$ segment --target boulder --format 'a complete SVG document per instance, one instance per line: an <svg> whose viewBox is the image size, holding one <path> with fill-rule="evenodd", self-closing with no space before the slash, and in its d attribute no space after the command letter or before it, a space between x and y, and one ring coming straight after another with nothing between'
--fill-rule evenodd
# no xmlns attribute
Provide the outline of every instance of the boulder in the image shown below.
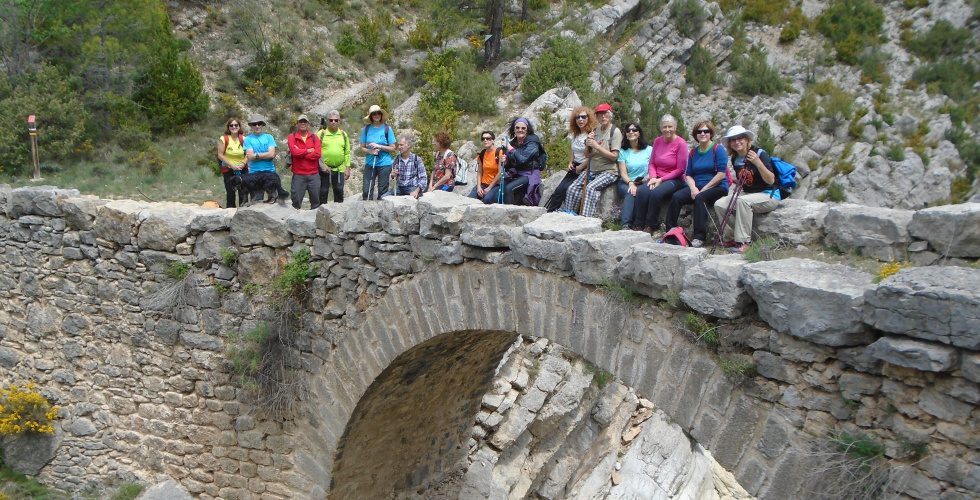
<svg viewBox="0 0 980 500"><path fill-rule="evenodd" d="M290 233L299 238L314 238L316 235L316 222L318 212L314 210L301 210L289 216L286 220L287 227Z"/></svg>
<svg viewBox="0 0 980 500"><path fill-rule="evenodd" d="M150 249L168 252L174 252L177 244L184 242L191 231L190 226L190 221L195 214L189 207L177 204L155 204L146 214L145 218L139 226L138 230L137 241L138 246L144 249Z"/></svg>
<svg viewBox="0 0 980 500"><path fill-rule="evenodd" d="M191 220L190 225L191 230L195 232L221 231L229 229L232 218L237 211L236 209L226 209L203 207L198 207L194 209L195 215Z"/></svg>
<svg viewBox="0 0 980 500"><path fill-rule="evenodd" d="M705 315L723 318L734 318L740 316L751 300L740 281L742 270L746 262L741 255L724 255L710 257L687 270L683 279L683 287L680 293L680 299L692 309Z"/></svg>
<svg viewBox="0 0 980 500"><path fill-rule="evenodd" d="M914 214L908 228L911 235L916 238L928 241L937 252L948 257L960 257L975 258L980 257L980 203L968 203L964 204L940 206L919 210Z"/></svg>
<svg viewBox="0 0 980 500"><path fill-rule="evenodd" d="M418 201L418 208L420 220L419 234L428 238L438 239L446 235L459 236L462 225L462 217L467 206L474 205L482 205L481 201L450 192L437 191L424 194Z"/></svg>
<svg viewBox="0 0 980 500"><path fill-rule="evenodd" d="M135 500L193 500L193 498L187 490L179 483L172 479L152 485L141 493Z"/></svg>
<svg viewBox="0 0 980 500"><path fill-rule="evenodd" d="M271 248L265 247L259 247L248 252L239 255L237 268L239 273L239 281L243 284L253 284L264 285L270 283L273 279L277 270L277 261L275 253Z"/></svg>
<svg viewBox="0 0 980 500"><path fill-rule="evenodd" d="M614 272L614 278L631 289L656 299L664 298L664 294L670 291L680 291L683 286L684 277L688 270L696 266L708 256L707 250L666 244L646 243L645 244L633 245L616 266Z"/></svg>
<svg viewBox="0 0 980 500"><path fill-rule="evenodd" d="M195 264L202 267L208 266L215 263L223 263L222 250L233 247L229 231L212 231L200 235L195 243L193 257Z"/></svg>
<svg viewBox="0 0 980 500"><path fill-rule="evenodd" d="M864 255L887 261L896 258L904 258L906 249L911 241L908 228L913 216L914 211L864 206L853 204L841 204L830 208L824 221L825 245L846 249L857 248Z"/></svg>
<svg viewBox="0 0 980 500"><path fill-rule="evenodd" d="M922 371L941 372L949 371L958 367L960 359L958 351L952 347L911 339L891 337L882 337L867 347L867 353L874 358L893 364Z"/></svg>
<svg viewBox="0 0 980 500"><path fill-rule="evenodd" d="M150 204L129 200L109 201L97 209L97 215L95 223L95 232L103 239L123 245L129 245L136 234L137 229L143 218L145 212L152 208Z"/></svg>
<svg viewBox="0 0 980 500"><path fill-rule="evenodd" d="M462 244L459 240L455 240L448 237L443 240L430 239L419 235L413 235L409 237L413 254L424 261L435 261L444 264L461 264L463 261Z"/></svg>
<svg viewBox="0 0 980 500"><path fill-rule="evenodd" d="M633 245L653 242L649 234L642 232L641 231L607 231L599 233L569 237L570 249L569 255L576 280L588 284L600 284L609 280L617 264Z"/></svg>
<svg viewBox="0 0 980 500"><path fill-rule="evenodd" d="M463 212L460 238L463 243L471 246L491 248L510 246L512 233L521 232L521 227L535 220L545 214L545 209L541 207L534 207L496 204L488 205L468 205Z"/></svg>
<svg viewBox="0 0 980 500"><path fill-rule="evenodd" d="M266 204L262 203L238 209L232 219L230 228L232 241L237 245L244 246L263 245L276 248L292 245L293 239L288 229L286 220L297 212L293 208L282 206L278 204Z"/></svg>
<svg viewBox="0 0 980 500"><path fill-rule="evenodd" d="M829 264L805 259L792 258L781 260L760 262L746 265L743 269L742 282L749 294L759 305L759 315L774 329L814 343L835 346L848 346L868 343L874 338L861 319L865 292L873 287L871 275L840 265Z"/></svg>
<svg viewBox="0 0 980 500"><path fill-rule="evenodd" d="M99 208L110 201L91 196L81 196L63 199L61 205L65 218L66 222L71 229L88 231L93 229L96 216Z"/></svg>
<svg viewBox="0 0 980 500"><path fill-rule="evenodd" d="M864 321L876 329L925 340L929 340L980 351L980 271L961 267L920 267L903 269L880 283L878 287L865 291Z"/></svg>
<svg viewBox="0 0 980 500"><path fill-rule="evenodd" d="M41 469L55 457L65 435L60 426L56 424L54 434L36 433L32 432L0 437L0 449L3 457L4 465L16 473L34 476L40 473Z"/></svg>
<svg viewBox="0 0 980 500"><path fill-rule="evenodd" d="M754 218L754 231L761 237L773 237L780 241L793 245L808 245L818 243L823 236L826 215L829 207L825 203L793 199L780 200L779 205L774 211L762 214L757 214Z"/></svg>
<svg viewBox="0 0 980 500"><path fill-rule="evenodd" d="M26 215L37 215L53 217L62 217L64 213L61 207L61 202L65 199L80 196L77 189L59 189L53 186L32 186L13 189L8 196L6 210L8 218L14 219Z"/></svg>
<svg viewBox="0 0 980 500"><path fill-rule="evenodd" d="M636 19L640 12L642 2L638 0L612 0L601 7L589 10L585 20L588 27L595 35L604 36L609 33L617 32L627 24Z"/></svg>
<svg viewBox="0 0 980 500"><path fill-rule="evenodd" d="M342 232L344 222L349 205L340 203L324 203L316 211L316 228L330 234L338 234Z"/></svg>
<svg viewBox="0 0 980 500"><path fill-rule="evenodd" d="M382 231L381 212L382 203L371 200L356 200L349 203L345 203L347 210L342 228L344 232L353 233L366 233Z"/></svg>
<svg viewBox="0 0 980 500"><path fill-rule="evenodd" d="M544 215L534 221L524 225L521 231L512 236L510 246L515 260L525 266L568 276L573 274L569 252L570 248L569 238L580 235L601 233L601 220L588 217L580 217L568 214L555 212Z"/></svg>
<svg viewBox="0 0 980 500"><path fill-rule="evenodd" d="M398 235L409 235L418 234L420 225L420 219L418 205L418 200L410 196L387 196L381 202L381 217L382 229L389 234Z"/></svg>

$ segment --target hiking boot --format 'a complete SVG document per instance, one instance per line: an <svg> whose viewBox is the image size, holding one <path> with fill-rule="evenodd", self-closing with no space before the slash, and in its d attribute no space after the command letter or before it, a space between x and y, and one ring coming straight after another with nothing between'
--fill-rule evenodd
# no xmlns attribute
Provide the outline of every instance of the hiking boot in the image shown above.
<svg viewBox="0 0 980 500"><path fill-rule="evenodd" d="M691 242L691 246L694 248L701 248L704 244L703 240L695 238Z"/></svg>
<svg viewBox="0 0 980 500"><path fill-rule="evenodd" d="M737 245L731 248L730 251L732 253L744 253L747 249L751 247L751 242L745 242L741 243L737 243Z"/></svg>
<svg viewBox="0 0 980 500"><path fill-rule="evenodd" d="M621 230L633 230L633 227L629 224L624 224L621 226Z"/></svg>

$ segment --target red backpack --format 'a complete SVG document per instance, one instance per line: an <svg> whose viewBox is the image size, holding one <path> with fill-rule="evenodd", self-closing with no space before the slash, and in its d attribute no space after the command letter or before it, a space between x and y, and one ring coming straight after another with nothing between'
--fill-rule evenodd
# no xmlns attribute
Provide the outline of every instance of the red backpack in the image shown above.
<svg viewBox="0 0 980 500"><path fill-rule="evenodd" d="M229 137L227 134L222 136L222 139L224 143L224 148L222 151L222 155L226 151L229 144ZM223 165L219 159L219 166L222 174L228 173L230 170L227 165ZM244 135L241 133L239 133L239 143L244 146Z"/></svg>
<svg viewBox="0 0 980 500"><path fill-rule="evenodd" d="M663 237L661 241L666 244L679 245L685 247L689 246L690 242L685 232L683 227L677 226L668 231Z"/></svg>

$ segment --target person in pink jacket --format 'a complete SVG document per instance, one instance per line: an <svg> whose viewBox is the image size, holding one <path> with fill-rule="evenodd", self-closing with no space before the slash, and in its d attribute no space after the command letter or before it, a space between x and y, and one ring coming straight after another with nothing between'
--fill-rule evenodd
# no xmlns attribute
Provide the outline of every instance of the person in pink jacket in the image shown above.
<svg viewBox="0 0 980 500"><path fill-rule="evenodd" d="M657 231L660 226L660 214L665 200L670 199L673 194L685 186L683 178L686 169L688 157L687 142L677 135L677 120L669 114L661 118L660 127L662 135L656 138L653 144L653 151L648 168L649 172L648 180L637 189L633 228L649 232Z"/></svg>

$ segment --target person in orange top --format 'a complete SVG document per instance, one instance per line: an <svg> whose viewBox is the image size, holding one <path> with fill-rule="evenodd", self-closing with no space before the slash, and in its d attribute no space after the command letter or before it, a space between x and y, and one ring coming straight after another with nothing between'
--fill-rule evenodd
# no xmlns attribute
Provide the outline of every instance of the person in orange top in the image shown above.
<svg viewBox="0 0 980 500"><path fill-rule="evenodd" d="M501 168L506 161L506 151L494 145L495 135L492 131L485 131L480 134L484 148L477 156L477 172L479 181L468 197L482 200L486 204L491 204L497 202Z"/></svg>
<svg viewBox="0 0 980 500"><path fill-rule="evenodd" d="M306 115L300 115L296 121L296 131L288 137L287 141L292 160L291 170L293 174L291 185L291 196L292 204L295 209L300 209L305 192L309 193L311 209L317 209L321 203L319 195L320 188L319 165L319 160L321 156L321 143L319 138L309 130L309 121Z"/></svg>

